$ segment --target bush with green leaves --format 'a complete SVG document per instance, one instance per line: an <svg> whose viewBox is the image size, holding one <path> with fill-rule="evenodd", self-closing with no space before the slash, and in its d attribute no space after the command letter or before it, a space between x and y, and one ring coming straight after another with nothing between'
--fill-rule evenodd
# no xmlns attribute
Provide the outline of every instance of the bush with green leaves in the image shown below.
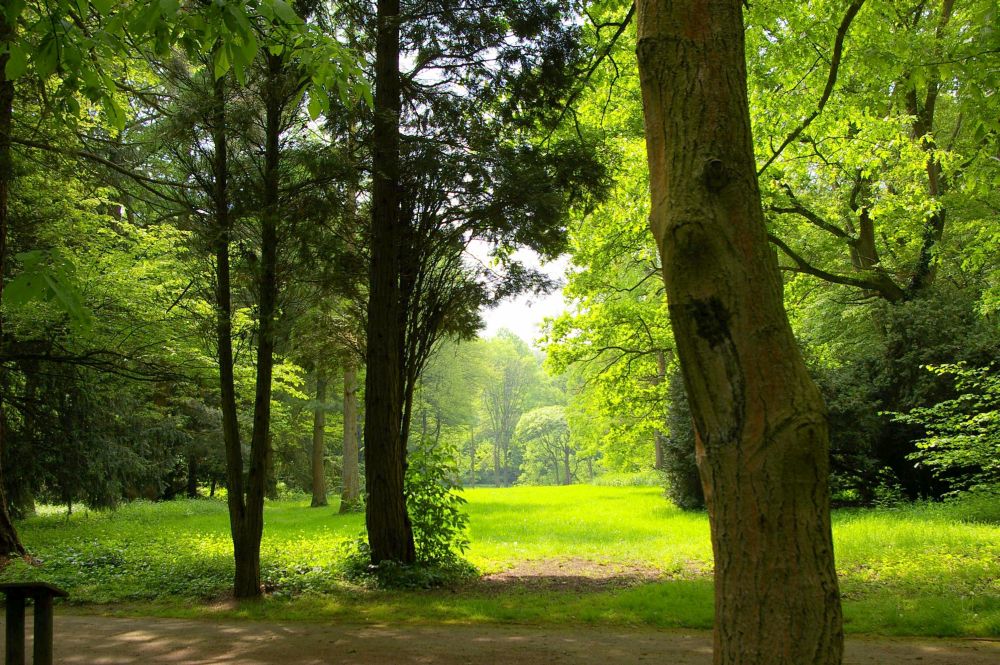
<svg viewBox="0 0 1000 665"><path fill-rule="evenodd" d="M441 441L436 446L418 446L409 452L405 488L407 507L413 529L417 559L415 564L408 565L393 561L384 561L376 565L372 564L368 542L361 538L347 542L342 551L344 577L375 588L412 589L457 586L477 576L477 569L462 556L469 546L468 529L469 518L464 508L466 500L458 494L460 473L456 460L457 454L453 447Z"/></svg>
<svg viewBox="0 0 1000 665"><path fill-rule="evenodd" d="M952 377L959 396L925 407L915 408L906 413L892 413L896 421L923 427L926 434L916 442L917 451L911 454L909 458L932 469L936 475L946 480L956 490L996 487L1000 484L1000 370L996 367L970 367L963 363L926 367L935 375Z"/></svg>
<svg viewBox="0 0 1000 665"><path fill-rule="evenodd" d="M410 452L405 482L406 503L412 523L418 563L439 563L459 557L468 549L468 516L464 509L466 500L455 491L460 489L460 473L456 460L458 456L449 445L441 444L435 446L421 446Z"/></svg>
<svg viewBox="0 0 1000 665"><path fill-rule="evenodd" d="M669 380L669 407L667 419L669 433L663 440L663 468L666 478L666 495L682 510L697 510L705 508L705 500L695 457L695 436L691 414L681 374L679 369L673 372Z"/></svg>

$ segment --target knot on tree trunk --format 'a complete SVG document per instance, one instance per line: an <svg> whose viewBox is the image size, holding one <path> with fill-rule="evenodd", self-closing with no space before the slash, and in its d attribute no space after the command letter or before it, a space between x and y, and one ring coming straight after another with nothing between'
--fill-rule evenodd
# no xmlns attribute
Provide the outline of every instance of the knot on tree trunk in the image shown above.
<svg viewBox="0 0 1000 665"><path fill-rule="evenodd" d="M722 190L732 179L729 171L721 160L717 159L710 159L706 164L704 169L703 176L705 187L711 192L716 193Z"/></svg>

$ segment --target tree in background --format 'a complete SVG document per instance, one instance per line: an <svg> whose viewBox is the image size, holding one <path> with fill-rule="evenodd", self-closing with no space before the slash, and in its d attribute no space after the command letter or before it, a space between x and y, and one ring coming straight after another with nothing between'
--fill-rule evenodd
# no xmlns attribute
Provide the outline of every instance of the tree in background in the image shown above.
<svg viewBox="0 0 1000 665"><path fill-rule="evenodd" d="M525 447L525 472L530 480L537 481L547 477L548 467L552 472L552 478L556 484L568 485L573 482L580 459L574 446L567 420L564 407L557 405L534 408L523 414L518 421L515 436Z"/></svg>
<svg viewBox="0 0 1000 665"><path fill-rule="evenodd" d="M488 362L489 372L482 394L483 407L486 418L486 425L493 445L492 456L494 484L499 487L514 483L517 464L512 446L518 422L527 407L532 384L537 380L538 367L526 344L514 335L502 331L489 350Z"/></svg>

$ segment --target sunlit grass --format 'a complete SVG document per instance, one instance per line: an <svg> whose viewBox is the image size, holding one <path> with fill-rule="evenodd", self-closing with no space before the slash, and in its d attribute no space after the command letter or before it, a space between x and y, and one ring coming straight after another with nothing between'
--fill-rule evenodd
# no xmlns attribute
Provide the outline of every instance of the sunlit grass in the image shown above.
<svg viewBox="0 0 1000 665"><path fill-rule="evenodd" d="M206 500L132 504L112 513L75 512L70 518L51 508L18 525L28 548L44 563L36 568L17 563L0 574L0 580L38 578L67 587L75 603L103 603L102 612L281 619L416 622L475 622L580 623L706 628L712 624L711 550L705 513L685 513L667 503L657 488L572 486L467 490L472 545L466 556L483 571L494 572L518 566L520 562L553 559L589 560L615 567L641 567L661 572L669 580L626 589L597 591L481 590L393 593L368 591L349 586L340 576L341 544L363 534L363 515L339 515L335 501L329 508L311 509L306 500L268 503L261 569L271 595L266 602L236 606L223 602L231 581L231 547L225 503ZM1000 635L1000 505L980 502L910 506L893 510L839 511L834 514L834 535L848 631L908 635Z"/></svg>

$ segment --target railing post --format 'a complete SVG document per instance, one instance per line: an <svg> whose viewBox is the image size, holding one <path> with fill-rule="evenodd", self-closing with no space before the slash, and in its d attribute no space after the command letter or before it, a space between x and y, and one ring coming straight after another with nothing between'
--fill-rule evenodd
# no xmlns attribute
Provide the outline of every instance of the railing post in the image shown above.
<svg viewBox="0 0 1000 665"><path fill-rule="evenodd" d="M33 665L52 665L53 659L53 600L52 595L44 593L34 596L34 617Z"/></svg>
<svg viewBox="0 0 1000 665"><path fill-rule="evenodd" d="M6 648L5 665L24 665L25 659L25 595L16 591L8 591L6 595L6 629L5 644Z"/></svg>
<svg viewBox="0 0 1000 665"><path fill-rule="evenodd" d="M6 621L5 638L6 652L4 665L25 665L25 604L28 597L34 599L34 622L33 665L53 665L53 597L65 597L69 594L54 585L42 582L0 583L0 593L6 594Z"/></svg>

